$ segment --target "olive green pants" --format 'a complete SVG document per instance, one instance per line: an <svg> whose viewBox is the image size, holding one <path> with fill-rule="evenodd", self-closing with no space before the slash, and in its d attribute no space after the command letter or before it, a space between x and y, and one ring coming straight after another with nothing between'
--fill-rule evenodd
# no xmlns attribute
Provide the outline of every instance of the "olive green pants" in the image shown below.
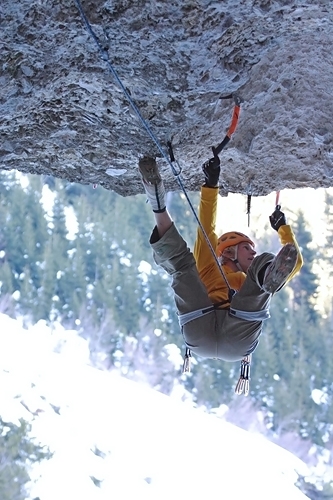
<svg viewBox="0 0 333 500"><path fill-rule="evenodd" d="M208 358L215 358L227 361L237 361L254 351L258 344L258 340L262 330L262 321L250 321L239 319L229 315L228 310L217 309L210 313L186 323L182 328L182 332L186 345L197 355ZM155 227L150 239L154 260L160 266L171 276L175 302L179 315L212 305L206 289L199 276L194 257L192 253L174 225L160 239ZM244 311L257 311L268 309L271 295L262 290L258 282L258 272L276 257L270 253L263 253L255 258L248 271L247 277L240 291L233 296L230 307Z"/></svg>

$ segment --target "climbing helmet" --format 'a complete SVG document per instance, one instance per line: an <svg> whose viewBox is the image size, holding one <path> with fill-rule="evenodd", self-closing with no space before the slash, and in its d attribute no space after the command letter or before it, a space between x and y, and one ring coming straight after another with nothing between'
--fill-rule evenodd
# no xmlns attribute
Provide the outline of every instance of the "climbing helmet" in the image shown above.
<svg viewBox="0 0 333 500"><path fill-rule="evenodd" d="M228 232L221 235L218 239L216 253L217 251L217 256L221 256L222 255L224 250L229 247L232 246L238 245L239 243L246 242L250 244L254 247L256 247L254 243L249 237L244 234L240 232L232 231L233 232Z"/></svg>

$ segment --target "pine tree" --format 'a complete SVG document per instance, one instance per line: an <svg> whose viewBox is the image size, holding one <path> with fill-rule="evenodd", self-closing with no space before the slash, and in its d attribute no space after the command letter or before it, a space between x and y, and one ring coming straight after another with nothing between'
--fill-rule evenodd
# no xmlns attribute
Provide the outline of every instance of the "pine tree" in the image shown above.
<svg viewBox="0 0 333 500"><path fill-rule="evenodd" d="M27 186L23 188L18 178L14 174L10 175L2 174L3 185L2 190L2 197L0 203L0 217L3 223L0 232L1 249L4 255L3 259L7 264L0 272L0 280L5 277L3 284L3 292L8 293L19 292L22 299L22 308L24 304L34 305L37 301L37 290L40 285L41 271L41 258L45 241L47 237L46 226L43 209L39 203L42 186L41 178L30 176ZM29 299L24 297L24 291L29 289Z"/></svg>
<svg viewBox="0 0 333 500"><path fill-rule="evenodd" d="M1 295L11 294L13 293L15 289L14 284L13 274L11 266L9 262L6 258L4 258L1 266L0 267L0 282L1 286L0 291L1 291Z"/></svg>
<svg viewBox="0 0 333 500"><path fill-rule="evenodd" d="M24 226L26 221L26 211L25 207L26 195L17 181L13 179L10 190L5 190L3 198L1 200L1 205L6 204L6 218L1 229L2 234L1 238L2 242L2 247L5 252L5 258L8 262L12 273L13 291L19 289L19 278L26 264L25 259L26 254L22 244L22 234L24 230Z"/></svg>
<svg viewBox="0 0 333 500"><path fill-rule="evenodd" d="M45 459L51 458L50 452L39 445L35 444L29 438L30 426L26 421L20 420L19 426L10 422L5 422L0 418L0 496L1 500L25 500L28 494L26 490L27 483L30 481L29 472L29 468L32 464L40 462Z"/></svg>
<svg viewBox="0 0 333 500"><path fill-rule="evenodd" d="M169 192L167 198L167 205L176 226L180 233L187 243L190 248L193 249L197 231L198 225L197 221L189 204L189 201L198 216L199 193L190 193L188 201L182 192Z"/></svg>
<svg viewBox="0 0 333 500"><path fill-rule="evenodd" d="M52 214L49 218L48 229L48 238L44 246L43 263L43 272L41 282L41 286L39 290L38 318L49 319L55 315L62 315L63 308L67 306L70 294L66 288L66 275L72 275L72 271L70 263L69 255L71 244L67 238L66 216L64 209L64 203L63 186L58 180L53 184L57 189L54 199Z"/></svg>
<svg viewBox="0 0 333 500"><path fill-rule="evenodd" d="M61 240L55 235L50 235L45 247L43 258L42 274L41 283L38 292L39 299L34 316L36 320L42 319L47 320L51 320L51 313L53 309L53 301L57 295L57 283L58 279L57 274L58 268L57 263L59 255L58 254L59 247L61 247ZM61 306L57 302L56 307Z"/></svg>
<svg viewBox="0 0 333 500"><path fill-rule="evenodd" d="M276 411L279 407L279 402L275 402L273 395L276 387L286 387L291 373L293 369L293 342L291 332L291 315L292 313L288 289L283 289L274 296L271 302L270 310L271 318L263 324L263 331L259 340L259 345L253 355L251 389L251 396L258 401L264 402L263 406L268 408L272 412L273 404Z"/></svg>
<svg viewBox="0 0 333 500"><path fill-rule="evenodd" d="M36 313L37 304L36 295L36 289L32 280L30 267L27 265L23 270L21 277L20 292L20 305L21 311L30 315L33 320L37 320L40 319Z"/></svg>
<svg viewBox="0 0 333 500"><path fill-rule="evenodd" d="M316 251L311 248L312 239L311 232L307 229L304 214L300 211L297 218L294 231L297 236L297 240L303 256L304 263L300 273L289 283L294 293L294 308L305 306L307 319L313 323L318 321L319 316L315 308L315 302L318 295L318 278L312 268L316 258Z"/></svg>
<svg viewBox="0 0 333 500"><path fill-rule="evenodd" d="M325 252L321 257L331 259L333 255L333 194L329 190L325 190L325 207L324 211L326 218L326 239ZM332 267L330 273L333 274Z"/></svg>
<svg viewBox="0 0 333 500"><path fill-rule="evenodd" d="M306 222L303 214L299 213L295 226L295 230L305 263L299 274L289 283L287 288L292 290L293 296L289 318L287 328L279 328L279 332L285 332L282 337L284 347L278 360L277 373L278 377L274 384L272 410L274 414L275 428L296 432L304 438L311 439L322 445L318 424L321 419L320 414L312 397L312 389L321 388L325 385L324 379L328 376L325 368L328 362L326 336L321 333L322 320L316 308L316 301L318 293L318 282L313 267L317 253L316 249L311 248L311 235L306 226ZM278 332L274 332L274 339L279 340ZM288 337L284 336L288 330Z"/></svg>

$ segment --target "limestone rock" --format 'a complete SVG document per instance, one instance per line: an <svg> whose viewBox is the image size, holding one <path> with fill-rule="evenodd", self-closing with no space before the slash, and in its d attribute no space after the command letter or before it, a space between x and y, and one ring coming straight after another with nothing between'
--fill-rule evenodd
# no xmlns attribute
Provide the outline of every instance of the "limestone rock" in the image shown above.
<svg viewBox="0 0 333 500"><path fill-rule="evenodd" d="M2 0L0 8L1 37L0 42L1 83L0 106L0 168L64 178L71 182L100 185L125 196L143 192L137 169L138 157L146 154L158 157L162 174L168 190L179 190L179 185L167 160L167 142L172 141L175 155L182 169L181 181L190 192L198 190L203 180L201 165L212 155L211 147L219 144L225 135L231 119L233 101L220 98L236 91L243 99L238 129L221 156L221 195L233 192L261 195L286 188L333 186L332 115L333 53L333 3L329 0L171 0L82 0L82 7L102 48L102 53L84 24L76 0ZM133 109L115 76L119 79L157 141L156 145Z"/></svg>

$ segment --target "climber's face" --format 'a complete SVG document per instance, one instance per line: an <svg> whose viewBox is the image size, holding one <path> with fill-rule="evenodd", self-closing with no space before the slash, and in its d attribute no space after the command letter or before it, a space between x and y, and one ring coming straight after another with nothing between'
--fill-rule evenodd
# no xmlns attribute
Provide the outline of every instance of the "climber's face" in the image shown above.
<svg viewBox="0 0 333 500"><path fill-rule="evenodd" d="M251 244L250 244L246 242L242 242L238 244L238 252L237 258L240 265L245 273L247 273L248 269L252 262L256 254L256 252Z"/></svg>

